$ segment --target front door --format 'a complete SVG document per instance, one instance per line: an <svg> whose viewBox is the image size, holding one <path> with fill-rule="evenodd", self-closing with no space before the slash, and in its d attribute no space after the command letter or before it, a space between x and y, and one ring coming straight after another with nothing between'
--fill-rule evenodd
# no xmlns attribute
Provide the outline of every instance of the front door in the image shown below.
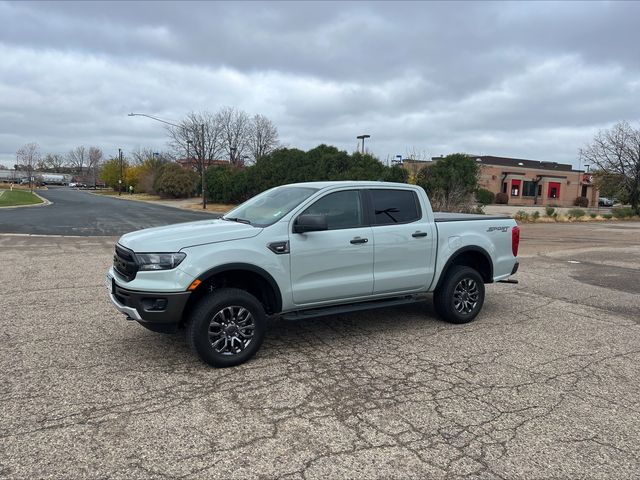
<svg viewBox="0 0 640 480"><path fill-rule="evenodd" d="M328 230L303 233L291 233L295 219L291 222L290 229L291 279L294 305L302 305L330 302L336 300L361 297L371 295L373 288L373 245L371 227L365 225L363 202L363 193L358 190L345 190L330 193L319 199L300 214L326 215Z"/></svg>

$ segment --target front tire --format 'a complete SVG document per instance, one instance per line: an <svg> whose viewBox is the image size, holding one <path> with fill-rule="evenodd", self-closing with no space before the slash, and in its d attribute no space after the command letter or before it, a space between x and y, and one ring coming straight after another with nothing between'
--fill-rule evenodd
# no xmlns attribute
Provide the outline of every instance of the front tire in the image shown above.
<svg viewBox="0 0 640 480"><path fill-rule="evenodd" d="M477 271L472 268L464 266L455 266L448 270L442 284L434 293L434 307L439 316L444 320L451 323L460 324L471 322L479 313L483 306L485 295L485 291L483 279Z"/></svg>
<svg viewBox="0 0 640 480"><path fill-rule="evenodd" d="M234 366L243 363L253 357L260 347L264 338L266 325L266 317L263 306L254 296L243 290L231 288L225 288L216 291L212 294L200 300L199 304L194 308L187 326L187 338L191 348L205 362L212 366L221 368Z"/></svg>

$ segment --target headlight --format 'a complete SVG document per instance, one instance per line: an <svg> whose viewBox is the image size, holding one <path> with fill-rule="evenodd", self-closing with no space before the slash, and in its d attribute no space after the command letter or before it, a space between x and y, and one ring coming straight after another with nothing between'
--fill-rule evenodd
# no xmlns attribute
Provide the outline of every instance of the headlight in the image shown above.
<svg viewBox="0 0 640 480"><path fill-rule="evenodd" d="M175 268L183 261L187 254L180 252L176 253L137 253L136 256L137 262L141 271L160 270L169 270Z"/></svg>

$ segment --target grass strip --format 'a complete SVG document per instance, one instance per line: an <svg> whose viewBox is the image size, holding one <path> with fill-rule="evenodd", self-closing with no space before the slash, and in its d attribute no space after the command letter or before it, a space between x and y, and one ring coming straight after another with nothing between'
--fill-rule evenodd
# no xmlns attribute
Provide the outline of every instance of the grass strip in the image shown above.
<svg viewBox="0 0 640 480"><path fill-rule="evenodd" d="M18 190L10 191L4 190L0 196L0 207L27 205L38 204L42 203L41 199L31 192Z"/></svg>

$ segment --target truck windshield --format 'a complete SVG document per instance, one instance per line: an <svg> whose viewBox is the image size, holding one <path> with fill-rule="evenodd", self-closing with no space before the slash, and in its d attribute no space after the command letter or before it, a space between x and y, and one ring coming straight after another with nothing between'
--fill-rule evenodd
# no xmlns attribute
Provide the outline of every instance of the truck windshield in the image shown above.
<svg viewBox="0 0 640 480"><path fill-rule="evenodd" d="M250 199L226 214L222 220L235 221L249 224L259 227L266 227L276 222L319 189L306 187L280 186L266 191Z"/></svg>

